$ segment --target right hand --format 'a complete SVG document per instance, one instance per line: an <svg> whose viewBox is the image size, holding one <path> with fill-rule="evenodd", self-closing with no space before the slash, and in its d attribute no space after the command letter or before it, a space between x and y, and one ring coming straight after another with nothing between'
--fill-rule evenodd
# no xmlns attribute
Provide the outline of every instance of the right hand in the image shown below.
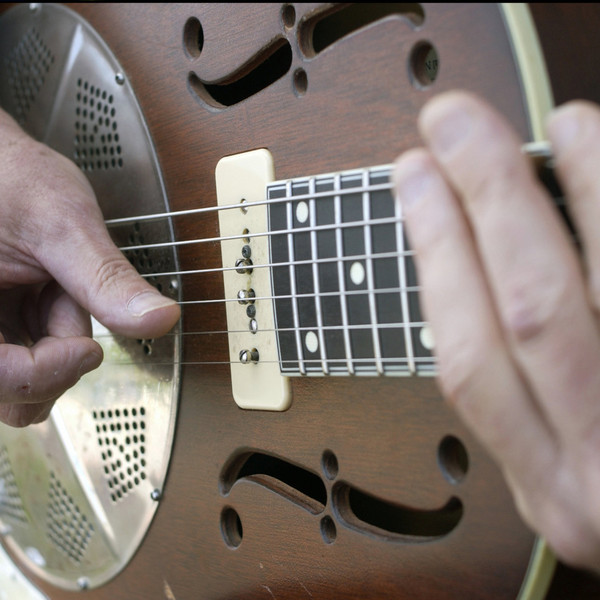
<svg viewBox="0 0 600 600"><path fill-rule="evenodd" d="M92 189L82 172L68 159L28 136L9 115L0 112L0 421L17 427L45 420L58 397L87 372L98 367L102 360L102 349L91 337L90 314L110 330L121 335L138 338L155 338L167 333L181 316L177 302L163 296L139 275L114 244L109 235Z"/></svg>

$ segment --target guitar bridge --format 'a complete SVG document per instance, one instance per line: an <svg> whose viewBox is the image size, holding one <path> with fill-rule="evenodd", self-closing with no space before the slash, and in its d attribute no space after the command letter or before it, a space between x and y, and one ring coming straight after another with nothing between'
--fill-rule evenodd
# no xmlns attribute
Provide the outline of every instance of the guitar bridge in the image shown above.
<svg viewBox="0 0 600 600"><path fill-rule="evenodd" d="M274 169L271 154L266 150L262 149L223 158L216 166L216 182L224 282L233 398L239 407L247 409L284 411L292 404L288 379L281 374L277 346L269 265L268 222L265 195L266 187L274 178Z"/></svg>

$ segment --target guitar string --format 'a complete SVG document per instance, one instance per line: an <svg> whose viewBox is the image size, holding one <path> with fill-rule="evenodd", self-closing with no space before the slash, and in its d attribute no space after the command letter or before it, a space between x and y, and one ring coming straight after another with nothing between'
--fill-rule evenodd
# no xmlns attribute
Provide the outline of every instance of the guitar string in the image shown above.
<svg viewBox="0 0 600 600"><path fill-rule="evenodd" d="M318 192L311 189L311 193L237 204L202 208L107 220L106 224L110 227L135 222L211 213L217 211L233 209L246 211L254 206L269 205L290 202L298 202L306 200L324 199L389 190L393 187L390 183L354 187L341 190ZM170 242L130 245L119 248L124 252L175 247L185 245L231 241L240 239L244 240L260 237L329 231L343 229L392 224L396 225L404 219L393 217L287 229L256 233L248 232L237 235ZM238 270L235 267L218 268L143 274L144 277L177 276ZM254 264L250 268L279 267L304 264L312 265L316 262L339 262L339 257L323 258L315 260L295 261L286 263ZM238 298L180 301L180 306L226 302L239 302ZM376 258L394 258L410 256L415 253L409 251L379 254ZM292 298L292 295L283 296L257 297L252 300L270 300ZM378 294L403 292L402 288L388 288L384 290L374 290ZM227 334L231 332L189 332L185 335ZM344 257L345 261L354 261L367 259L366 255ZM347 295L360 295L369 294L368 290L347 291ZM382 325L381 329L388 327L406 327L405 323ZM319 297L338 295L338 292L320 292ZM297 294L296 298L317 297L317 294ZM404 291L418 291L419 287L415 286ZM341 327L329 326L324 330L335 330ZM363 327L372 330L374 325L367 325ZM304 327L299 330L309 330L314 328ZM364 328L353 326L353 330ZM408 326L419 327L417 323ZM285 331L281 329L270 331Z"/></svg>
<svg viewBox="0 0 600 600"><path fill-rule="evenodd" d="M227 302L237 302L244 304L261 300L290 300L294 298L303 299L307 299L321 297L339 297L340 291L331 291L329 292L316 292L296 294L285 294L269 296L258 296L250 298L235 298L192 300L184 300L177 303L181 305L213 304ZM417 292L421 291L421 286L408 286L404 287L400 287L380 288L376 290L372 290L373 293L380 294L393 294L407 292ZM370 290L363 289L359 290L346 290L344 295L357 296L368 294Z"/></svg>
<svg viewBox="0 0 600 600"><path fill-rule="evenodd" d="M107 228L144 221L212 213L219 211L233 209L242 209L246 211L254 206L269 205L280 203L327 198L331 199L352 194L368 193L380 190L392 190L392 183L386 183L320 192L309 193L251 202L242 202L238 204L167 212L106 220ZM375 219L367 221L346 223L255 233L248 232L238 235L160 243L132 245L120 248L123 252L150 249L168 248L186 245L229 241L240 239L245 240L256 237L295 234L307 232L335 230L343 228L360 227L391 223L398 224L405 219L396 217L388 219ZM144 276L152 277L196 274L237 269L229 268L183 271L159 274L148 274ZM377 329L388 328L416 328L426 326L425 322L377 324ZM249 333L245 331L209 331L207 332L186 332L167 334L184 336L239 333ZM180 301L180 305L192 305L222 302L240 301L236 298L228 299L219 299ZM405 291L420 291L420 286L383 290L375 290L375 293L401 293ZM230 364L230 361L194 361L179 363L188 365L211 364ZM265 330L265 332L282 331L301 331L315 329L310 327L293 328ZM262 265L252 265L253 268L280 266L288 266L293 263L273 263ZM288 296L256 297L253 301L292 298ZM394 257L414 255L413 251L393 252ZM341 260L353 260L370 258L366 255L347 257ZM372 330L373 324L352 326L356 329L364 328ZM554 198L555 205L564 206L564 198ZM341 329L346 326L325 326L326 331ZM409 358L382 359L395 362L402 361L408 363ZM322 363L322 358L304 360L308 363ZM346 363L347 359L328 359L328 362L337 362ZM294 265L305 263L312 265L315 260L299 262L294 261ZM296 297L316 297L318 294L301 294ZM369 290L356 290L356 294L370 294ZM318 262L339 261L338 256L334 259L325 259ZM385 168L390 169L390 166L383 166L380 172L384 173ZM361 359L352 358L354 362L361 362ZM326 293L319 293L319 297L329 295ZM417 357L412 357L417 361L424 360ZM363 359L372 363L374 359ZM271 185L281 185L281 181ZM345 293L352 294L352 290Z"/></svg>
<svg viewBox="0 0 600 600"><path fill-rule="evenodd" d="M118 218L109 219L105 220L105 225L109 228L144 221L148 221L166 219L175 217L197 215L217 212L225 210L239 209L247 210L254 207L268 205L272 205L287 202L291 200L298 201L323 198L332 198L336 196L345 196L357 193L391 190L394 186L390 183L383 184L374 184L366 187L360 186L339 190L333 190L320 192L316 192L312 194L300 194L289 197L266 199L250 202L241 202L237 204L221 205L176 211L170 211L159 213ZM279 185L283 182L272 182L269 186Z"/></svg>
<svg viewBox="0 0 600 600"><path fill-rule="evenodd" d="M240 330L220 330L185 332L169 332L161 337L193 336L208 335L247 334L253 334L247 328ZM389 329L395 329L407 327L416 329L428 326L428 322L424 321L416 321L408 323L402 322L378 323L375 327L382 330ZM304 331L314 331L315 326L301 326L297 327L288 327L259 329L257 333L274 333ZM353 324L350 326L351 330L372 330L373 325L361 323L362 324ZM325 331L343 331L346 326L342 325L328 325L321 328ZM110 332L93 334L95 339L122 337Z"/></svg>
<svg viewBox="0 0 600 600"><path fill-rule="evenodd" d="M338 229L349 229L355 227L376 226L381 225L396 224L404 222L404 218L394 217L382 217L380 218L367 220L343 222L338 224L332 223L310 227L300 227L296 228L280 229L264 232L255 233L249 232L235 235L187 240L180 240L168 242L160 242L123 246L118 249L124 252L140 250L170 248L186 245L241 240L262 237L274 237L280 235L319 232L326 232Z"/></svg>
<svg viewBox="0 0 600 600"><path fill-rule="evenodd" d="M200 274L217 273L241 270L245 271L263 268L268 268L305 265L333 263L356 261L369 259L373 255L362 254L343 257L327 257L312 259L282 262L275 262L225 267L218 267L199 269L172 271L153 273L141 273L140 275L145 278L168 277L196 275ZM414 256L415 252L411 250L400 252L385 252L377 253L376 258L394 258Z"/></svg>
<svg viewBox="0 0 600 600"><path fill-rule="evenodd" d="M199 366L232 365L250 366L251 363L244 365L238 361L196 361L176 360L160 362L148 358L142 361L120 361L113 359L105 359L102 364L113 366L136 366L141 365L145 367L170 366ZM300 361L291 359L271 360L259 360L259 364L277 364L282 365L299 363L300 362L311 364L322 364L322 358L308 359L304 358ZM379 359L388 366L401 366L409 363L409 358L405 357L385 357ZM352 357L350 360L358 366L365 365L369 368L376 363L374 358L362 358ZM426 366L434 366L436 362L435 356L428 357L415 357L411 358L417 363L420 363ZM347 364L348 358L342 358L336 359L328 358L326 362L334 364ZM283 366L282 375L291 374L297 374L297 371L285 371L286 366ZM324 374L322 370L315 369L310 373L317 374ZM346 373L348 369L339 369L338 373ZM372 371L365 371L364 374L373 375ZM386 374L395 372L390 369ZM404 373L407 371L402 371L399 373ZM331 374L335 375L335 371Z"/></svg>

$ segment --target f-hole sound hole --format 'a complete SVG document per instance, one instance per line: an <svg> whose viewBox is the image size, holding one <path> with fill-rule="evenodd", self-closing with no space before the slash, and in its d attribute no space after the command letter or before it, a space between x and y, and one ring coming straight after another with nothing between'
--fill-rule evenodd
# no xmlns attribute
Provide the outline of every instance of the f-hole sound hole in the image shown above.
<svg viewBox="0 0 600 600"><path fill-rule="evenodd" d="M319 477L312 473L300 467L279 458L260 453L252 453L237 475L236 479L257 475L264 474L283 482L302 493L323 505L327 503L327 496L325 486Z"/></svg>
<svg viewBox="0 0 600 600"><path fill-rule="evenodd" d="M325 543L330 544L334 542L337 536L337 531L335 523L331 517L326 516L321 519L320 525L320 529L322 537Z"/></svg>
<svg viewBox="0 0 600 600"><path fill-rule="evenodd" d="M281 10L281 19L283 24L286 29L290 29L294 26L296 19L296 14L294 6L290 4L284 4Z"/></svg>
<svg viewBox="0 0 600 600"><path fill-rule="evenodd" d="M434 83L438 76L440 65L439 56L434 46L429 42L425 41L421 41L414 46L410 54L409 65L411 80L414 86L420 89L425 89L429 87Z"/></svg>
<svg viewBox="0 0 600 600"><path fill-rule="evenodd" d="M435 509L425 509L409 507L389 502L342 482L334 486L334 504L341 521L353 529L389 541L413 542L436 539L449 534L461 521L464 510L462 502L456 497L450 498L445 505Z"/></svg>
<svg viewBox="0 0 600 600"><path fill-rule="evenodd" d="M227 507L221 512L221 529L224 540L228 547L235 549L241 544L243 536L243 530L241 520L237 512L233 508Z"/></svg>
<svg viewBox="0 0 600 600"><path fill-rule="evenodd" d="M204 39L203 30L200 21L194 17L189 18L184 27L183 36L184 47L189 57L193 59L199 57L203 49Z"/></svg>
<svg viewBox="0 0 600 600"><path fill-rule="evenodd" d="M336 478L339 470L339 466L337 458L333 452L327 450L323 452L322 461L322 465L323 471L327 479L332 480Z"/></svg>
<svg viewBox="0 0 600 600"><path fill-rule="evenodd" d="M223 81L217 84L204 81L193 72L189 73L188 82L190 91L195 94L203 101L216 108L222 108L232 106L262 91L285 75L290 69L292 61L292 52L289 42L283 38L279 38L267 46L242 69L233 73Z"/></svg>
<svg viewBox="0 0 600 600"><path fill-rule="evenodd" d="M463 480L469 468L469 458L465 447L459 439L451 435L447 435L440 443L438 451L438 458L441 470L447 480L453 483L458 483Z"/></svg>
<svg viewBox="0 0 600 600"><path fill-rule="evenodd" d="M308 78L305 70L300 68L294 72L293 80L294 92L298 97L300 97L306 94L308 86Z"/></svg>
<svg viewBox="0 0 600 600"><path fill-rule="evenodd" d="M341 5L335 6L324 12L317 13L305 20L301 26L300 38L302 42L303 52L308 56L314 56L341 39L351 34L355 31L385 17L392 15L399 15L407 19L413 27L423 24L425 17L424 11L421 5L416 3L372 3L366 4L356 3L358 4Z"/></svg>

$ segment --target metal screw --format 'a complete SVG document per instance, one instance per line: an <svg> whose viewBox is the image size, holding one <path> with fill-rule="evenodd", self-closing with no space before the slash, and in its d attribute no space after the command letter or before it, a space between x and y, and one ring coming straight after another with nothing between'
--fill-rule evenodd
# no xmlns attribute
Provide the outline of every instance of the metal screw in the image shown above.
<svg viewBox="0 0 600 600"><path fill-rule="evenodd" d="M258 325L256 320L255 319L251 319L249 323L249 329L252 334L256 334L258 330Z"/></svg>
<svg viewBox="0 0 600 600"><path fill-rule="evenodd" d="M154 489L151 493L150 495L152 500L154 501L158 501L161 499L162 495L161 491L158 489Z"/></svg>
<svg viewBox="0 0 600 600"><path fill-rule="evenodd" d="M243 304L254 303L255 291L251 288L247 290L242 289L238 291L237 297L240 304L245 305Z"/></svg>
<svg viewBox="0 0 600 600"><path fill-rule="evenodd" d="M236 259L235 266L237 273L242 274L246 273L248 274L252 273L252 268L247 268L252 266L253 262L249 259L245 259L241 258L242 259Z"/></svg>
<svg viewBox="0 0 600 600"><path fill-rule="evenodd" d="M85 590L89 588L89 579L85 577L82 577L77 580L77 584L78 586L81 590Z"/></svg>
<svg viewBox="0 0 600 600"><path fill-rule="evenodd" d="M242 364L257 363L259 359L258 349L254 349L250 350L244 350L240 351L239 356L240 361Z"/></svg>
<svg viewBox="0 0 600 600"><path fill-rule="evenodd" d="M125 81L125 77L123 73L119 72L117 72L115 76L115 80L118 85L123 85Z"/></svg>
<svg viewBox="0 0 600 600"><path fill-rule="evenodd" d="M241 253L243 258L248 259L251 257L251 252L252 254L251 247L248 245L244 245L242 248Z"/></svg>
<svg viewBox="0 0 600 600"><path fill-rule="evenodd" d="M248 317L252 319L253 318L256 316L256 306L253 304L249 304L246 309L246 313Z"/></svg>

